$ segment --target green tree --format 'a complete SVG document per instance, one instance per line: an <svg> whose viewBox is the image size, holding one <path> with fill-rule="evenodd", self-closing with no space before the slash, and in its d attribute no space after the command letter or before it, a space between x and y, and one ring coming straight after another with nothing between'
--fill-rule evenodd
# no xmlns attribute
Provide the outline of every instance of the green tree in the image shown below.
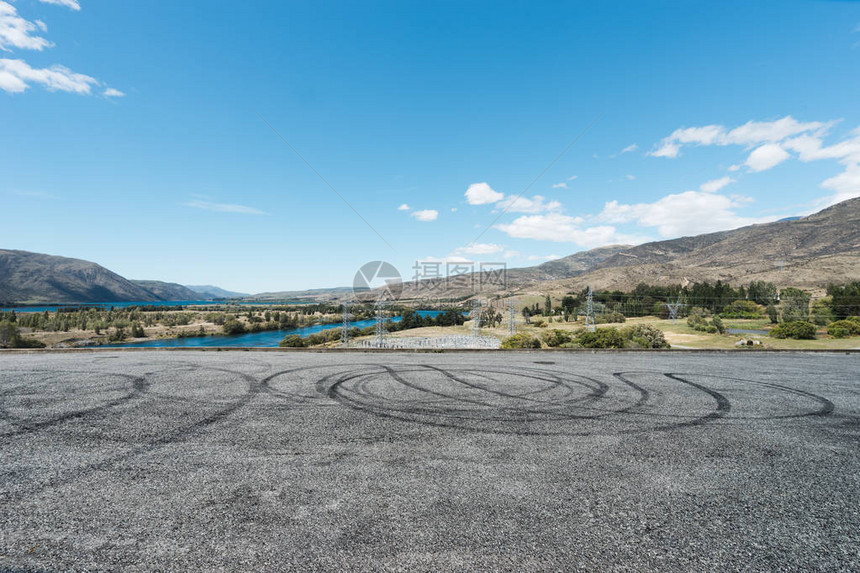
<svg viewBox="0 0 860 573"><path fill-rule="evenodd" d="M552 304L551 299L549 295L546 295L544 305L544 316L551 316L552 312Z"/></svg>
<svg viewBox="0 0 860 573"><path fill-rule="evenodd" d="M778 324L779 320L778 319L778 311L773 303L767 305L766 313L772 324Z"/></svg>
<svg viewBox="0 0 860 573"><path fill-rule="evenodd" d="M783 309L782 318L784 322L808 321L809 317L809 308L811 296L808 292L792 287L784 288L780 293L780 303Z"/></svg>
<svg viewBox="0 0 860 573"><path fill-rule="evenodd" d="M860 281L854 281L844 286L830 285L827 289L827 293L832 299L831 305L836 319L844 319L850 316L855 316L860 315Z"/></svg>
<svg viewBox="0 0 860 573"><path fill-rule="evenodd" d="M824 326L836 320L832 305L832 297L828 296L814 301L811 308L811 321L817 325Z"/></svg>
<svg viewBox="0 0 860 573"><path fill-rule="evenodd" d="M0 321L0 347L8 348L15 347L19 335L17 326L8 320Z"/></svg>

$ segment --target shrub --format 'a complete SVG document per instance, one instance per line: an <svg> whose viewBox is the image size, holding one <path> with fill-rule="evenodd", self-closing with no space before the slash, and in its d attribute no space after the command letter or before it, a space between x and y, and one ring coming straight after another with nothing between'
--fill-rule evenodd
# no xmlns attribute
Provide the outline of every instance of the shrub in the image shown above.
<svg viewBox="0 0 860 573"><path fill-rule="evenodd" d="M13 348L45 348L46 344L35 339L23 337L19 337L15 340Z"/></svg>
<svg viewBox="0 0 860 573"><path fill-rule="evenodd" d="M108 340L114 342L125 340L126 334L123 326L115 326L113 332L108 335Z"/></svg>
<svg viewBox="0 0 860 573"><path fill-rule="evenodd" d="M785 338L798 339L815 339L815 334L816 330L815 325L808 322L800 321L793 321L789 322L785 322L770 330L770 336L774 338L785 339Z"/></svg>
<svg viewBox="0 0 860 573"><path fill-rule="evenodd" d="M761 313L759 306L754 301L748 300L737 300L723 307L722 316L728 318L748 318L752 319L760 317Z"/></svg>
<svg viewBox="0 0 860 573"><path fill-rule="evenodd" d="M230 319L223 324L222 329L224 333L228 335L241 334L246 332L246 329L243 323L242 323L236 319Z"/></svg>
<svg viewBox="0 0 860 573"><path fill-rule="evenodd" d="M844 338L857 335L860 335L860 322L856 322L845 319L847 320L842 320L831 323L827 328L827 333L835 338Z"/></svg>
<svg viewBox="0 0 860 573"><path fill-rule="evenodd" d="M518 333L504 339L501 344L501 348L507 349L526 348L533 349L542 347L539 339L526 333Z"/></svg>
<svg viewBox="0 0 860 573"><path fill-rule="evenodd" d="M550 347L558 347L564 344L571 342L573 338L570 333L557 329L552 329L542 334L543 341Z"/></svg>
<svg viewBox="0 0 860 573"><path fill-rule="evenodd" d="M294 334L285 336L283 340L279 343L279 347L304 347L304 342L301 336Z"/></svg>
<svg viewBox="0 0 860 573"><path fill-rule="evenodd" d="M631 342L633 347L646 348L668 348L670 345L666 342L664 334L660 329L650 325L637 325L622 329L621 333L623 337Z"/></svg>
<svg viewBox="0 0 860 573"><path fill-rule="evenodd" d="M623 323L626 321L626 317L622 313L615 311L606 313L598 317L597 318L596 322L601 324L606 323Z"/></svg>
<svg viewBox="0 0 860 573"><path fill-rule="evenodd" d="M714 316L711 321L712 325L720 334L724 334L726 329L722 320L719 316Z"/></svg>
<svg viewBox="0 0 860 573"><path fill-rule="evenodd" d="M625 340L621 333L616 328L600 328L593 332L584 332L579 335L577 342L584 348L623 348L625 344Z"/></svg>

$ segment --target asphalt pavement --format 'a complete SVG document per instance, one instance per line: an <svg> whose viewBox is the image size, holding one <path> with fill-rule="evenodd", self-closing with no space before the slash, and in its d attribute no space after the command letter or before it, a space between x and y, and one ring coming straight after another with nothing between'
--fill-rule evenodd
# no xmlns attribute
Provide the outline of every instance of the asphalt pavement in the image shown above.
<svg viewBox="0 0 860 573"><path fill-rule="evenodd" d="M839 353L535 352L407 353L206 352L148 351L0 354L0 570L7 571L553 570L684 571L860 571L860 355Z"/></svg>

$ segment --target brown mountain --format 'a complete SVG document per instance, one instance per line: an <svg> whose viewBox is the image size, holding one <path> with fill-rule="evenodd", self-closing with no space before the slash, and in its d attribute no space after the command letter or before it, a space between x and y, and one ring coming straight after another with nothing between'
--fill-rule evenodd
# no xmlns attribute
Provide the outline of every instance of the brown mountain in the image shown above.
<svg viewBox="0 0 860 573"><path fill-rule="evenodd" d="M179 300L197 300L200 295L182 285L157 281L131 281L95 263L83 260L15 250L0 250L0 303L74 303Z"/></svg>
<svg viewBox="0 0 860 573"><path fill-rule="evenodd" d="M88 261L17 250L0 250L0 301L24 303L59 303L145 301L156 301L160 298L148 290L94 263Z"/></svg>
<svg viewBox="0 0 860 573"><path fill-rule="evenodd" d="M507 288L485 288L484 292L499 294L506 292L539 293L562 292L584 288L630 290L640 283L665 285L718 280L738 285L755 280L771 281L780 286L820 288L828 284L860 280L860 198L848 200L806 217L744 227L738 229L631 246L615 245L581 252L533 267L508 270ZM427 292L427 285L412 282L405 285L404 298L416 298ZM434 290L434 297L458 298L470 295L470 289Z"/></svg>

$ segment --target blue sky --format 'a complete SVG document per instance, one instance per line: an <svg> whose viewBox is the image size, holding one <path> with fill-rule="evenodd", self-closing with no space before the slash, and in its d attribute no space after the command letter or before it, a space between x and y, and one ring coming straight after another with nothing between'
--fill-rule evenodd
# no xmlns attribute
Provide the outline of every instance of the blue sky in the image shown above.
<svg viewBox="0 0 860 573"><path fill-rule="evenodd" d="M128 277L220 286L247 292L348 285L359 265L373 259L391 260L408 279L416 259L505 261L512 268L606 244L653 240L720 230L812 211L860 193L860 2L560 2L508 4L471 2L121 2L113 0L0 0L0 246L88 259ZM280 137L294 147L314 169L303 162ZM345 204L315 170L353 207Z"/></svg>

